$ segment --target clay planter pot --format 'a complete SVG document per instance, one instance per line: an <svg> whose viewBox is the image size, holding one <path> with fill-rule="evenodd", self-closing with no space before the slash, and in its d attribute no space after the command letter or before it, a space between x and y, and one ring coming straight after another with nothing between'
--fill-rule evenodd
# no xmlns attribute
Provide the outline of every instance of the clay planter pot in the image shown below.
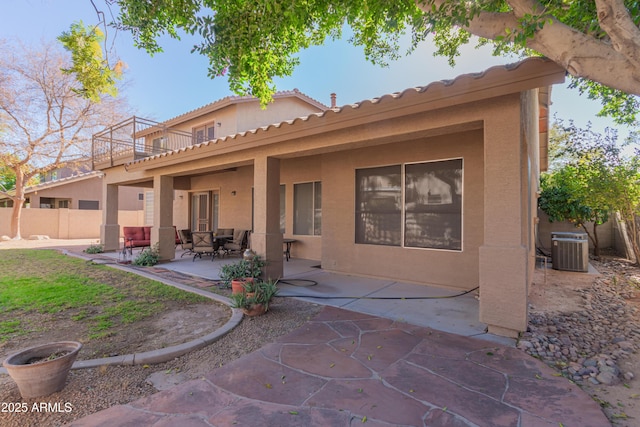
<svg viewBox="0 0 640 427"><path fill-rule="evenodd" d="M248 316L251 317L261 315L266 313L266 307L262 304L254 304L249 307L243 309L243 313Z"/></svg>
<svg viewBox="0 0 640 427"><path fill-rule="evenodd" d="M231 281L232 294L244 293L245 291L244 284L248 282L253 282L254 278L246 277L248 278L239 279L235 279Z"/></svg>
<svg viewBox="0 0 640 427"><path fill-rule="evenodd" d="M68 341L45 344L31 347L9 356L3 363L8 373L16 383L23 398L31 398L49 395L64 388L68 374L82 346L80 342ZM60 358L55 356L61 354Z"/></svg>

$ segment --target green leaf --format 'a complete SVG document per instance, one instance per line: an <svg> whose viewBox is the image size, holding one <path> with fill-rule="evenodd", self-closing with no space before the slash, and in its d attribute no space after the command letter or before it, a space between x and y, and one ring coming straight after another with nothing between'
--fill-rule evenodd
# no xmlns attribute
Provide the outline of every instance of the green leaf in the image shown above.
<svg viewBox="0 0 640 427"><path fill-rule="evenodd" d="M105 94L113 96L117 95L116 81L122 76L123 62L118 62L112 69L104 58L101 44L104 40L104 33L97 27L86 27L81 21L71 25L70 30L61 34L58 38L67 51L71 51L73 67L61 69L66 73L75 75L77 81L81 84L81 88L73 88L76 93L94 102L100 102L101 95Z"/></svg>

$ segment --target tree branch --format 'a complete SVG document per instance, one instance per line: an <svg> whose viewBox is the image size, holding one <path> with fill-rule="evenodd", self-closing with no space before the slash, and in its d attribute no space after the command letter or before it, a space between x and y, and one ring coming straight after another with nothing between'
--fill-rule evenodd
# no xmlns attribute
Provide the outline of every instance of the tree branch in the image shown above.
<svg viewBox="0 0 640 427"><path fill-rule="evenodd" d="M610 44L583 33L564 24L551 16L544 16L549 21L526 42L527 47L547 57L562 66L572 75L589 79L630 94L640 95L640 75L637 64L638 48L633 48L631 59L622 51L618 51ZM497 36L507 37L506 29L519 29L519 19L526 14L541 14L542 6L536 0L506 0L513 10L509 12L496 13L482 12L472 18L465 29L476 36L495 40ZM427 14L433 13L428 3L417 2L419 8ZM629 16L625 22L621 14L616 13L616 22L632 23ZM433 0L433 4L440 6L452 0ZM622 4L622 0L596 0L600 2L614 1Z"/></svg>
<svg viewBox="0 0 640 427"><path fill-rule="evenodd" d="M613 48L629 60L635 67L640 68L640 30L633 22L622 0L595 0L598 13L598 19L600 26L610 37Z"/></svg>

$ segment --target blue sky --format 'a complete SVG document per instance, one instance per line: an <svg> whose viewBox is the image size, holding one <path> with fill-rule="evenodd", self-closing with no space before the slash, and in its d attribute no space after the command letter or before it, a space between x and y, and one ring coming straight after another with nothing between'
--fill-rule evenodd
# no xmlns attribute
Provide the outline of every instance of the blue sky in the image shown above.
<svg viewBox="0 0 640 427"><path fill-rule="evenodd" d="M326 104L330 104L330 93L336 92L338 105L352 103L415 86L426 85L436 80L449 79L461 74L481 71L491 66L513 62L514 59L492 57L488 50L466 49L455 68L448 66L446 59L432 56L432 49L427 42L411 55L394 62L387 68L370 64L364 58L362 49L354 47L343 41L336 41L300 53L301 64L290 78L276 80L278 90L289 90L295 88ZM145 52L135 48L129 34L109 29L109 43L113 43L117 54L127 65L126 74L127 86L122 92L128 99L137 115L156 120L163 121L231 94L225 78L208 79L206 59L190 52L193 43L186 39L175 41L167 38L162 44L166 52L151 57ZM82 20L87 24L97 23L98 19L90 0L4 0L0 17L0 38L15 38L27 43L36 43L42 40L52 40L63 31L67 30L72 22ZM553 86L551 114L565 120L572 119L581 127L591 120L595 129L601 131L607 126L616 127L608 120L595 117L600 105L596 102L590 101L567 88L566 84ZM94 0L99 7L104 8L104 1Z"/></svg>

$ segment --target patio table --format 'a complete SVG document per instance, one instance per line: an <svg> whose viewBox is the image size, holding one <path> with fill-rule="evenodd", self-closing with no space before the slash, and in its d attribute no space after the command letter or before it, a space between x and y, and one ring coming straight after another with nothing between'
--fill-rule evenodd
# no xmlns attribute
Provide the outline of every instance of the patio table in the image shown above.
<svg viewBox="0 0 640 427"><path fill-rule="evenodd" d="M287 263L288 262L291 256L291 252L290 254L292 244L297 241L296 239L285 238L282 243L286 245L286 248L284 252L286 259Z"/></svg>

